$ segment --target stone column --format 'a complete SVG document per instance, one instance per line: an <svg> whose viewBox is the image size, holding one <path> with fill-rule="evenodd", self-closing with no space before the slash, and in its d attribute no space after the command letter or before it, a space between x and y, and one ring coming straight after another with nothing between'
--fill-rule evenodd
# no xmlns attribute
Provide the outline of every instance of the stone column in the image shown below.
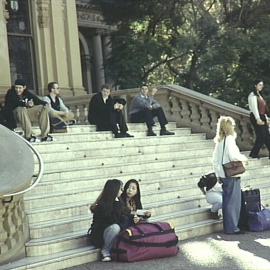
<svg viewBox="0 0 270 270"><path fill-rule="evenodd" d="M111 58L112 50L112 46L111 39L110 35L106 34L105 36L104 34L103 41L103 49L105 65L106 67L106 62ZM106 83L111 84L113 84L113 80L112 79L108 73L106 73L105 75L106 81Z"/></svg>
<svg viewBox="0 0 270 270"><path fill-rule="evenodd" d="M82 85L82 80L80 56L77 19L76 16L76 7L75 0L37 0L33 9L33 22L37 68L37 72L39 84L41 87L39 94L43 95L47 93L47 83L50 81L57 81L61 88L61 92L62 96L69 96L85 94Z"/></svg>
<svg viewBox="0 0 270 270"><path fill-rule="evenodd" d="M79 38L77 18L76 7L76 1L66 1L66 15L65 28L66 40L67 60L68 70L69 86L73 88L74 95L82 95L86 94L83 88L82 83L82 77L81 62L80 55Z"/></svg>
<svg viewBox="0 0 270 270"><path fill-rule="evenodd" d="M96 33L93 37L93 48L94 52L93 55L94 59L94 63L96 84L96 91L98 91L105 82L105 77L104 70L103 61L102 44L101 37L100 33Z"/></svg>
<svg viewBox="0 0 270 270"><path fill-rule="evenodd" d="M10 69L9 56L8 45L7 30L6 25L8 18L8 12L6 9L6 0L0 0L0 61L1 65L0 78L0 96L6 93L7 90L10 86L12 82L11 83L10 73Z"/></svg>

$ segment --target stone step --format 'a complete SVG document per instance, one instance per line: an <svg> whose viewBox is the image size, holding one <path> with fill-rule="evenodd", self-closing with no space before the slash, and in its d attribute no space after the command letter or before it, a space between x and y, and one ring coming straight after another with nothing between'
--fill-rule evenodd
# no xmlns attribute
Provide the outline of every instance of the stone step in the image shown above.
<svg viewBox="0 0 270 270"><path fill-rule="evenodd" d="M27 256L37 256L53 254L59 252L76 248L82 247L90 244L86 236L85 237L86 232L81 230L81 228L75 232L66 234L59 234L56 236L37 239L33 239L26 243L26 250ZM152 221L165 221L170 223L174 225L177 229L184 225L200 221L207 219L209 215L208 208L201 208L199 209L194 209L177 212L161 215L151 218Z"/></svg>
<svg viewBox="0 0 270 270"><path fill-rule="evenodd" d="M88 206L91 202L88 200L81 204L80 202L68 204L67 206L63 206L63 210L62 205L58 206L52 206L52 210L50 207L45 209L45 212L48 213L52 211L52 216L44 215L43 210L45 208L38 209L33 209L29 214L29 219L31 223L45 220L49 219L50 220L55 216L63 217L67 217L71 215L78 215L82 213L87 211ZM184 178L171 178L163 179L159 182L156 182L154 178L150 181L146 179L140 182L142 194L147 196L147 192L151 192L151 191L160 189L176 187L183 186L187 183L191 183L191 185L197 187L196 185L201 175L194 175ZM254 177L243 177L242 182L242 186L250 188L256 188L268 183L268 179L269 179L268 175L264 176L259 176L257 171L259 170L254 169L254 175L256 175L256 181L254 181ZM100 184L100 186L95 187L101 191L103 184ZM145 206L144 197L146 196L141 196Z"/></svg>
<svg viewBox="0 0 270 270"><path fill-rule="evenodd" d="M96 131L96 127L93 125L72 125L67 127L67 132L70 133L87 132ZM146 127L145 123L127 123L129 131L146 131L147 127ZM168 130L175 129L176 127L176 122L169 122L166 126L166 127ZM159 124L155 124L157 125L153 126L153 129L155 132L160 130L160 128Z"/></svg>
<svg viewBox="0 0 270 270"><path fill-rule="evenodd" d="M201 133L186 135L178 136L180 135L168 136L162 136L139 138L120 138L116 139L114 138L110 138L105 134L96 132L96 136L101 136L101 139L96 138L91 141L62 142L61 141L49 142L35 143L34 146L40 153L46 153L50 152L63 151L67 150L74 151L86 149L92 149L100 147L101 149L105 149L119 147L119 148L123 147L132 146L141 147L147 145L154 145L152 144L158 145L189 142L194 142L198 141L205 140L205 134ZM54 147L50 147L51 144Z"/></svg>
<svg viewBox="0 0 270 270"><path fill-rule="evenodd" d="M68 211L68 216L63 218L59 213L63 214L63 209L57 212L57 219L54 220L55 216L55 211L46 211L46 216L48 220L44 222L39 222L37 225L36 222L41 220L36 220L33 226L31 225L32 221L30 218L30 238L37 238L47 236L51 236L57 234L61 232L72 232L80 228L89 228L90 222L88 207L89 207L89 202L82 205L80 205L79 211L77 213L73 211L71 215ZM200 192L196 195L193 194L189 196L189 190L183 188L183 192L186 196L185 197L187 199L180 199L184 197L182 197L173 200L167 201L154 202L150 199L150 203L143 204L145 209L151 209L155 217L155 213L159 215L161 214L170 213L181 210L187 210L186 206L190 207L187 209L194 209L202 207L207 205L205 198ZM261 182L259 186L263 188L262 195L268 194L268 191L270 195L270 188L268 183L268 179L264 179L264 182ZM199 191L195 186L191 185L190 190ZM267 206L270 202L265 199L264 202ZM145 197L149 196L147 193ZM70 210L70 206L68 209Z"/></svg>
<svg viewBox="0 0 270 270"><path fill-rule="evenodd" d="M184 175L173 178L162 178L162 181L160 181L155 178L149 177L144 180L140 179L141 184L147 184L142 187L143 190L162 187L166 186L169 187L177 185L190 181L197 181L201 178L201 174L196 174L198 175L188 176ZM54 192L56 192L73 189L74 185L73 181L65 180L60 181L41 181L33 190L25 196L27 197L28 195L47 194ZM81 188L86 188L90 186L93 188L99 188L101 189L107 178L80 178L76 179L72 178L77 183L75 184ZM249 162L248 171L253 168L256 169L258 161L262 164L268 162L268 160L263 160L257 161L253 160ZM124 181L130 180L123 175L121 178ZM245 177L249 178L246 175L251 173L250 171L243 176L243 180L245 181ZM256 176L259 172L254 172ZM252 180L254 176L250 176ZM199 151L195 154L199 154ZM146 159L143 160L146 161Z"/></svg>
<svg viewBox="0 0 270 270"><path fill-rule="evenodd" d="M54 254L45 256L27 257L18 260L5 265L1 265L1 270L24 270L28 269L35 270L50 270L55 269L53 270L63 269L74 266L98 260L100 255L99 250L92 246L83 247Z"/></svg>
<svg viewBox="0 0 270 270"><path fill-rule="evenodd" d="M191 154L202 148L209 149L211 152L213 148L213 142L209 140L208 141L200 140L192 143L178 142L170 144L164 144L158 145L155 143L142 146L130 145L131 146L119 147L118 145L115 147L109 147L105 149L101 148L100 144L97 144L95 148L92 147L90 148L86 146L84 149L74 150L68 150L53 152L46 153L40 152L43 159L46 163L52 161L62 161L66 159L72 159L93 158L97 159L98 158L102 159L106 157L110 157L107 152L117 152L118 156L138 155L151 154L171 152L176 152L189 151Z"/></svg>
<svg viewBox="0 0 270 270"><path fill-rule="evenodd" d="M145 169L149 169L145 167L147 163L150 163L154 170L155 163L158 163L158 167L162 163L165 167L165 163L172 163L172 165L177 166L188 164L184 160L196 160L197 163L201 163L203 160L207 161L212 159L212 152L207 149L198 150L192 154L187 151L179 153L180 152L170 152L144 155L142 154L131 156L133 155L129 155L119 156L117 153L117 159L115 156L111 157L105 157L101 159L95 158L87 158L72 160L67 160L55 162L46 162L46 170L45 174L56 172L64 172L69 170L78 169L82 170L86 168L89 170L94 169L95 171L102 170L107 170L108 167L114 167L117 171L124 165L124 167L134 167L137 163L137 165L142 166L143 165ZM108 171L112 169L108 168Z"/></svg>

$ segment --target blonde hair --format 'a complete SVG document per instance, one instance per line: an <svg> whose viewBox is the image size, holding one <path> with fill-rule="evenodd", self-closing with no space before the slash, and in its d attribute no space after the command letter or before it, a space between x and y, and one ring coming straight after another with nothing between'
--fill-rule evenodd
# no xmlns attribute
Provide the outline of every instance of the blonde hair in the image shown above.
<svg viewBox="0 0 270 270"><path fill-rule="evenodd" d="M216 143L222 141L226 136L231 135L235 137L236 137L236 133L234 129L235 123L234 119L232 117L226 116L221 116L218 120L217 125L217 129L215 139L214 137L214 142Z"/></svg>

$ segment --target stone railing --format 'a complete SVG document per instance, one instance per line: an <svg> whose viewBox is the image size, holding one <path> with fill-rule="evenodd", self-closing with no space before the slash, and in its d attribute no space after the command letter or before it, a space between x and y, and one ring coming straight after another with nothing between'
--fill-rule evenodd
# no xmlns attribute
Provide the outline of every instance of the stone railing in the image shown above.
<svg viewBox="0 0 270 270"><path fill-rule="evenodd" d="M214 98L202 94L186 88L174 85L167 86L161 86L155 97L161 104L166 114L169 121L175 121L178 127L190 127L193 132L205 132L208 138L214 138L216 131L216 127L217 121L220 115L225 115L233 117L236 122L237 142L241 149L242 150L250 150L253 143L254 134L249 119L249 111ZM79 124L87 124L88 107L91 96L85 95L86 96L67 98L65 101L76 115ZM133 97L138 93L139 89L126 89L128 90L123 90L112 92L112 96L121 96L127 100L127 112L129 109L130 103Z"/></svg>
<svg viewBox="0 0 270 270"><path fill-rule="evenodd" d="M25 250L25 243L29 236L29 231L27 218L24 210L23 195L19 195L14 197L13 197L12 201L9 201L9 198L4 199L0 199L0 264L9 262L12 258L13 261L16 257L20 257L24 256Z"/></svg>

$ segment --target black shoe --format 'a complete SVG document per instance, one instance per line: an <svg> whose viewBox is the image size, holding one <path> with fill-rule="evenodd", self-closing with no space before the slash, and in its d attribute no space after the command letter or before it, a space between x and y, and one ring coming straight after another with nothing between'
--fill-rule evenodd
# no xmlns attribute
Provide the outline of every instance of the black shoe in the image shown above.
<svg viewBox="0 0 270 270"><path fill-rule="evenodd" d="M218 214L218 212L211 212L210 210L210 218L212 219L219 220L220 218Z"/></svg>
<svg viewBox="0 0 270 270"><path fill-rule="evenodd" d="M122 138L126 137L125 134L117 133L115 134L115 138Z"/></svg>
<svg viewBox="0 0 270 270"><path fill-rule="evenodd" d="M48 135L45 137L41 138L41 142L52 142L53 141L53 137L49 135Z"/></svg>
<svg viewBox="0 0 270 270"><path fill-rule="evenodd" d="M152 131L154 130L148 130L147 132L147 136L158 136Z"/></svg>
<svg viewBox="0 0 270 270"><path fill-rule="evenodd" d="M166 130L162 129L161 128L160 133L161 136L166 135L175 135L175 133L173 132L171 132L165 129Z"/></svg>
<svg viewBox="0 0 270 270"><path fill-rule="evenodd" d="M240 229L239 231L232 233L237 235L241 234L245 234L245 231L241 230Z"/></svg>
<svg viewBox="0 0 270 270"><path fill-rule="evenodd" d="M34 136L29 137L31 138L26 138L27 141L31 143L37 142L38 141L36 137Z"/></svg>
<svg viewBox="0 0 270 270"><path fill-rule="evenodd" d="M261 158L257 155L251 155L250 153L249 157L252 158L256 159L260 159Z"/></svg>
<svg viewBox="0 0 270 270"><path fill-rule="evenodd" d="M123 136L124 137L134 137L134 136L128 133L124 133Z"/></svg>

